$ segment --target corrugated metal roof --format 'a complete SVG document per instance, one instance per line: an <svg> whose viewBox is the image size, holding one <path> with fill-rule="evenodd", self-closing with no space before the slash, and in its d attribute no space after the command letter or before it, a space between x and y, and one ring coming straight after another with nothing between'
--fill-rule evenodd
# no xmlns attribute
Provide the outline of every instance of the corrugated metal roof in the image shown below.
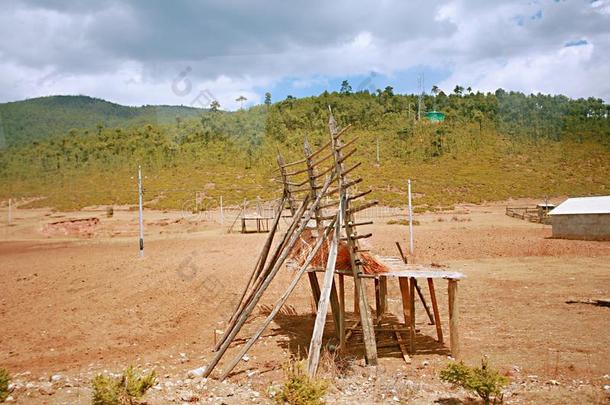
<svg viewBox="0 0 610 405"><path fill-rule="evenodd" d="M549 212L549 215L563 215L586 214L610 214L610 196L599 196L595 197L588 197L570 198L565 201Z"/></svg>

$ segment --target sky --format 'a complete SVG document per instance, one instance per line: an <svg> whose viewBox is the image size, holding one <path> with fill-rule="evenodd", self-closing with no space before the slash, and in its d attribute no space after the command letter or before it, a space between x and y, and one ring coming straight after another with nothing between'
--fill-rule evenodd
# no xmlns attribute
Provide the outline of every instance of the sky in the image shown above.
<svg viewBox="0 0 610 405"><path fill-rule="evenodd" d="M390 85L399 93L419 92L419 77L427 93L434 84L448 93L457 85L487 92L501 88L529 93L564 94L571 97L595 97L610 101L610 0L450 1L328 1L148 0L3 0L0 12L0 102L60 94L83 94L127 105L164 104L206 107L216 99L223 109L234 110L241 105L235 100L240 96L246 97L245 106L262 103L265 92L271 92L273 102L290 96L303 97L338 90L343 80L348 80L354 90L374 90Z"/></svg>

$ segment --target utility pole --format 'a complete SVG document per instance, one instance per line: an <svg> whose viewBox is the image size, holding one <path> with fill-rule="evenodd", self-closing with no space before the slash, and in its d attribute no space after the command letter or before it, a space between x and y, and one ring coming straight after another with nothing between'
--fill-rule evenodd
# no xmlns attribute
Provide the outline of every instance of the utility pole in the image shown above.
<svg viewBox="0 0 610 405"><path fill-rule="evenodd" d="M409 225L409 250L411 255L413 255L414 251L413 225L413 213L412 204L411 183L411 179L408 179L408 203Z"/></svg>
<svg viewBox="0 0 610 405"><path fill-rule="evenodd" d="M139 208L139 253L140 257L144 257L144 248L143 219L143 210L142 187L142 181L141 166L138 166L138 186Z"/></svg>
<svg viewBox="0 0 610 405"><path fill-rule="evenodd" d="M418 81L418 83L420 91L418 97L418 103L417 120L420 121L421 119L422 106L422 102L423 98L425 85L424 82L424 75L423 73L419 76Z"/></svg>
<svg viewBox="0 0 610 405"><path fill-rule="evenodd" d="M380 163L380 149L379 138L377 135L376 142L376 161L379 166Z"/></svg>

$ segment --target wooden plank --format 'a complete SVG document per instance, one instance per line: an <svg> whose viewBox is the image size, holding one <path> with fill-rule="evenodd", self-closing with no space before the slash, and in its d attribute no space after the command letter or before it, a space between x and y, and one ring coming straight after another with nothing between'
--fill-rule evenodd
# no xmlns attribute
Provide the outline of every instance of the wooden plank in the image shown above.
<svg viewBox="0 0 610 405"><path fill-rule="evenodd" d="M242 348L239 353L227 367L220 378L223 381L239 362L260 336L266 328L272 321L285 303L290 295L294 290L303 274L321 247L322 243L326 241L335 224L333 222L331 227L327 228L323 236L320 237L307 257L300 269L298 270L288 288L278 300L273 309L266 319L256 332Z"/></svg>
<svg viewBox="0 0 610 405"><path fill-rule="evenodd" d="M381 311L381 307L380 280L377 278L374 279L375 291L375 299L376 313L377 323L379 323L381 319L383 312Z"/></svg>
<svg viewBox="0 0 610 405"><path fill-rule="evenodd" d="M334 273L340 236L341 224L341 213L338 211L336 222L335 233L330 246L321 294L318 309L308 353L308 373L312 378L316 374L319 362L323 335L326 318L330 301L331 290L334 282Z"/></svg>
<svg viewBox="0 0 610 405"><path fill-rule="evenodd" d="M411 359L408 353L407 347L403 337L402 336L399 328L397 325L393 325L394 333L398 342L398 345L401 351L403 358L407 364L411 364Z"/></svg>
<svg viewBox="0 0 610 405"><path fill-rule="evenodd" d="M415 354L415 338L416 334L415 327L415 278L410 278L409 283L410 313L410 329L409 333L410 335L409 346L411 354Z"/></svg>
<svg viewBox="0 0 610 405"><path fill-rule="evenodd" d="M450 348L452 355L456 360L460 358L460 345L459 341L458 318L459 315L457 294L458 294L458 280L449 280L448 287L449 311L449 320L450 342Z"/></svg>
<svg viewBox="0 0 610 405"><path fill-rule="evenodd" d="M433 279L429 278L427 279L429 290L434 316L434 323L436 327L437 335L437 339L440 344L443 344L443 335L438 305L435 292L434 283Z"/></svg>

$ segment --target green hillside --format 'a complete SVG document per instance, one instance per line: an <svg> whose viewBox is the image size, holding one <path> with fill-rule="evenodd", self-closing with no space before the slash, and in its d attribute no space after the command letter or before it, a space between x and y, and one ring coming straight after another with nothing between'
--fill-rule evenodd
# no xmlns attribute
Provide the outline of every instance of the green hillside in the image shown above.
<svg viewBox="0 0 610 405"><path fill-rule="evenodd" d="M52 135L64 134L73 129L94 131L99 124L109 128L139 126L151 123L171 123L178 117L191 117L200 114L202 110L196 108L180 106L151 106L133 107L125 106L86 96L52 96L7 103L0 103L0 124L2 128L5 142L9 146L29 143L36 140L40 140Z"/></svg>
<svg viewBox="0 0 610 405"><path fill-rule="evenodd" d="M304 136L316 147L328 140L328 106L332 107L339 125L353 124L347 139L359 136L355 160L364 162L357 172L374 191L371 196L388 205L405 205L407 177L414 179L415 202L422 210L448 207L458 202L479 202L521 197L608 194L610 189L610 107L600 99L573 100L563 96L528 95L500 90L488 94L467 92L458 86L450 96L440 91L424 97L425 107L445 112L446 120L438 125L415 119L416 95L396 95L389 87L376 93L326 92L318 96L299 99L290 97L278 103L258 106L238 112L199 111L196 115L182 119L152 120L137 126L130 116L124 118L126 124L113 129L107 122L93 130L68 130L29 144L11 146L0 151L0 199L11 197L44 197L29 206L44 205L67 209L96 204L136 203L135 173L139 164L143 167L146 205L159 208L184 208L199 190L203 208L216 206L222 195L226 204L237 204L245 199L276 197L280 187L270 180L274 175L276 153L279 149L289 161L301 158ZM380 164L375 163L377 142L380 147ZM70 122L62 122L63 127L78 127Z"/></svg>

